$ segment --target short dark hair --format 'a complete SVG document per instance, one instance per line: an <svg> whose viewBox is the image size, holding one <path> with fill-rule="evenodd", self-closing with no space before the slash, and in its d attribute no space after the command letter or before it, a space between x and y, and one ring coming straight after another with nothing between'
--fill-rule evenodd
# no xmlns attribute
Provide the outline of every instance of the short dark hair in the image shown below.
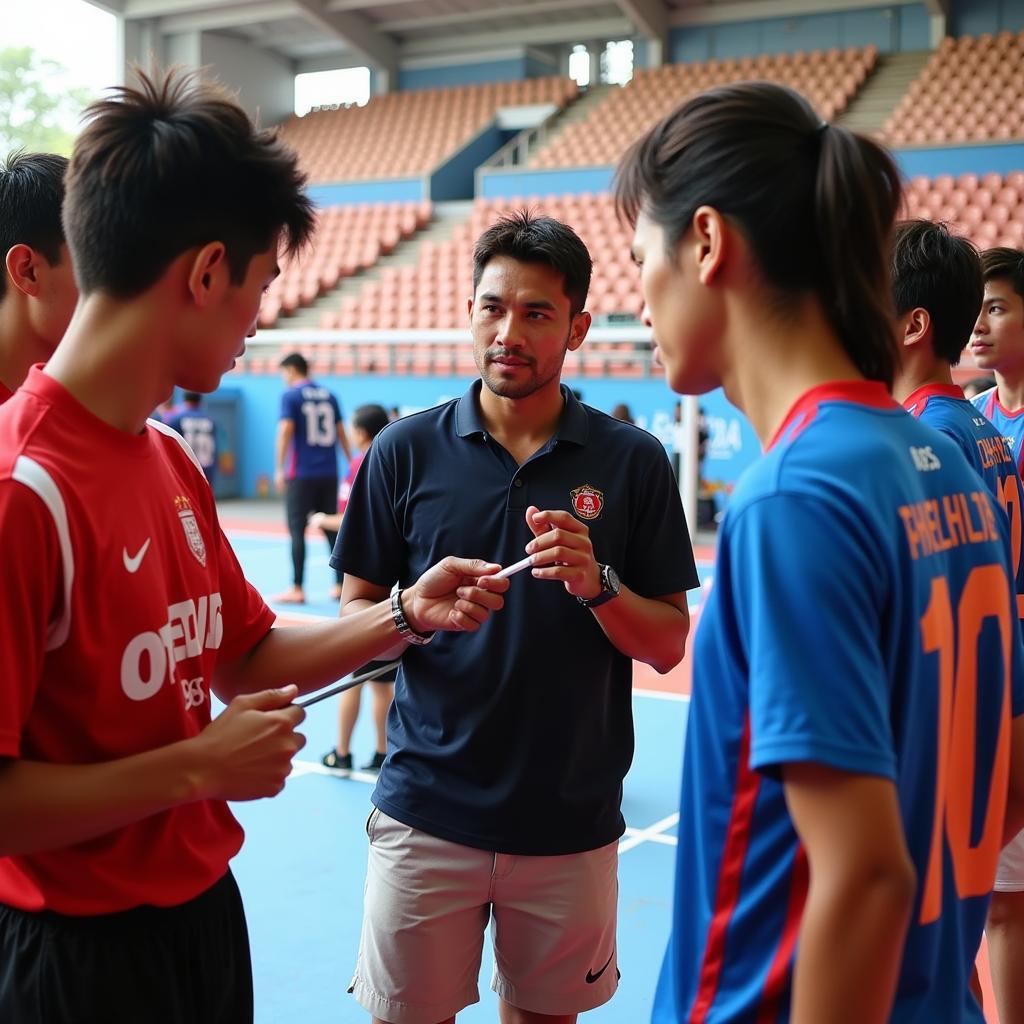
<svg viewBox="0 0 1024 1024"><path fill-rule="evenodd" d="M279 369L284 369L290 367L294 369L304 377L308 376L309 370L307 361L304 356L297 352L293 352L283 357L279 364Z"/></svg>
<svg viewBox="0 0 1024 1024"><path fill-rule="evenodd" d="M0 259L14 246L21 243L41 253L52 266L60 263L61 247L65 241L61 218L61 208L64 196L64 178L68 163L66 158L53 154L18 152L11 153L0 168ZM0 267L0 301L4 298L6 290L6 272Z"/></svg>
<svg viewBox="0 0 1024 1024"><path fill-rule="evenodd" d="M201 403L203 397L201 393L190 391L184 391L182 397L184 402L197 405Z"/></svg>
<svg viewBox="0 0 1024 1024"><path fill-rule="evenodd" d="M353 426L366 432L370 438L374 437L389 424L390 420L387 411L381 405L371 403L359 406L355 409L352 420Z"/></svg>
<svg viewBox="0 0 1024 1024"><path fill-rule="evenodd" d="M889 239L901 195L901 178L892 157L879 143L823 120L804 97L788 87L766 82L748 82L714 88L683 103L632 146L618 167L614 186L618 213L633 225L641 211L664 231L667 256L675 261L678 244L691 227L696 210L706 203L738 226L751 247L766 282L783 301L778 304L784 313L791 295L814 293L848 356L865 376L892 385L897 353L887 275Z"/></svg>
<svg viewBox="0 0 1024 1024"><path fill-rule="evenodd" d="M930 314L935 354L954 366L958 364L963 349L969 339L983 302L984 288L981 265L977 249L965 238L951 234L945 225L925 220L916 219L900 222L895 228L891 257L891 287L897 318L920 306Z"/></svg>
<svg viewBox="0 0 1024 1024"><path fill-rule="evenodd" d="M64 224L82 293L103 291L119 298L131 298L152 286L176 257L190 249L218 240L225 245L232 284L242 283L253 255L267 251L280 238L290 254L301 248L313 231L314 215L294 154L270 132L258 130L230 95L194 74L175 71L154 79L137 70L137 85L114 89L114 95L91 104L84 113L88 122L75 144L68 171Z"/></svg>
<svg viewBox="0 0 1024 1024"><path fill-rule="evenodd" d="M1024 299L1024 251L1008 247L995 247L982 251L981 256L981 263L985 282L998 278L1011 281L1014 291Z"/></svg>
<svg viewBox="0 0 1024 1024"><path fill-rule="evenodd" d="M542 264L561 274L564 282L563 289L570 302L570 313L574 316L584 309L592 275L592 259L585 245L571 227L550 217L536 215L529 210L523 209L504 216L478 238L474 251L473 289L475 293L487 264L495 258L505 256L524 263Z"/></svg>

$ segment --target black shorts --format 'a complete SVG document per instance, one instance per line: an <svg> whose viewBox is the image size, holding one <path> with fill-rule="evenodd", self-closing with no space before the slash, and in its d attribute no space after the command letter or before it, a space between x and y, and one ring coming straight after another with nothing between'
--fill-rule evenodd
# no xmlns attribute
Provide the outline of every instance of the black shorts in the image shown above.
<svg viewBox="0 0 1024 1024"><path fill-rule="evenodd" d="M218 1024L251 1024L254 1017L250 952L244 912L237 886L230 872L209 889L187 903L169 908L146 906L114 914L78 917L46 912L31 913L0 904L0 1020L6 1024Z"/></svg>
<svg viewBox="0 0 1024 1024"><path fill-rule="evenodd" d="M354 670L352 674L355 676L374 670L390 663L388 660L375 660L367 663ZM397 675L397 667L389 672L370 681L377 683L386 683L395 684Z"/></svg>

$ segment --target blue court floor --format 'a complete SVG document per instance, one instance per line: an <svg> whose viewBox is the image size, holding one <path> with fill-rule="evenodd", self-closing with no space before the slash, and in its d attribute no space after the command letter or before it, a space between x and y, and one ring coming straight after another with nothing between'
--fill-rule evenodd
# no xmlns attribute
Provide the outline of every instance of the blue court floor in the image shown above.
<svg viewBox="0 0 1024 1024"><path fill-rule="evenodd" d="M303 730L308 741L282 794L275 799L234 805L247 834L246 843L233 865L247 907L254 965L257 1024L367 1023L369 1017L346 992L357 954L367 843L364 827L370 808L371 778L338 778L319 766L320 756L334 744L338 701L330 699L312 707ZM609 1004L580 1018L598 1024L639 1024L647 1020L669 927L682 745L688 703L681 695L635 693L636 756L625 784L624 813L629 828L620 845L619 962L622 978L618 994ZM287 584L287 539L228 531L248 578L267 595L282 591ZM288 614L335 615L337 608L325 599L331 581L326 562L326 544L309 548L307 566L309 606L279 610ZM479 982L481 1001L458 1015L459 1024L497 1022L497 1001L490 989L491 954L486 948ZM356 763L366 760L374 749L368 696L352 743Z"/></svg>

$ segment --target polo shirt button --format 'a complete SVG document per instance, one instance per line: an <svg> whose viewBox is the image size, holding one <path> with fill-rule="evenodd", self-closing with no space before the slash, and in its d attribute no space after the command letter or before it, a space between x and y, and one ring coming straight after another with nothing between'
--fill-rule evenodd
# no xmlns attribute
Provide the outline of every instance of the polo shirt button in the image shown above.
<svg viewBox="0 0 1024 1024"><path fill-rule="evenodd" d="M514 481L514 486L518 488L523 486L523 482L522 478L517 477Z"/></svg>

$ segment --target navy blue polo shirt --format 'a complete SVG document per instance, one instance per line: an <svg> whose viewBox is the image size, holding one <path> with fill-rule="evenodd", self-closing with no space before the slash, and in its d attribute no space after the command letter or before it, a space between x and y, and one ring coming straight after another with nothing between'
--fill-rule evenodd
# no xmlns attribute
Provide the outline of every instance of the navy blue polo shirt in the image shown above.
<svg viewBox="0 0 1024 1024"><path fill-rule="evenodd" d="M534 579L528 571L512 577L504 608L475 633L440 633L430 644L405 651L388 720L388 755L372 798L376 807L405 824L450 841L495 852L526 855L561 855L594 849L616 840L625 830L620 809L622 782L632 760L631 660L612 647L595 618L559 582ZM565 407L556 435L522 466L484 430L479 413L480 380L460 399L391 423L377 436L354 483L331 565L379 586L408 585L447 554L474 557L506 565L521 559L532 536L524 518L527 506L571 511L588 525L597 560L612 565L629 588L647 598L677 593L699 586L676 482L662 444L647 432L583 405L563 386Z"/></svg>

